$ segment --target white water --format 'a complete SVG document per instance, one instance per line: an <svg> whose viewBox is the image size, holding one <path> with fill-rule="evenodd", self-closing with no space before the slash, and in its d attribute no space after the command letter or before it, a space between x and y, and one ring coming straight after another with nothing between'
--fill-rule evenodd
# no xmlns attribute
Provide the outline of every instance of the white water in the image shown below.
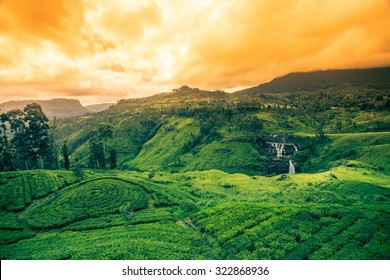
<svg viewBox="0 0 390 280"><path fill-rule="evenodd" d="M297 145L293 145L295 153L296 152L298 152L299 151L297 147L295 146Z"/></svg>
<svg viewBox="0 0 390 280"><path fill-rule="evenodd" d="M274 148L275 146L275 148L277 152L277 157L283 157L284 146L286 145L279 143L273 143L271 144Z"/></svg>
<svg viewBox="0 0 390 280"><path fill-rule="evenodd" d="M295 167L292 161L290 159L289 164L289 174L295 174Z"/></svg>

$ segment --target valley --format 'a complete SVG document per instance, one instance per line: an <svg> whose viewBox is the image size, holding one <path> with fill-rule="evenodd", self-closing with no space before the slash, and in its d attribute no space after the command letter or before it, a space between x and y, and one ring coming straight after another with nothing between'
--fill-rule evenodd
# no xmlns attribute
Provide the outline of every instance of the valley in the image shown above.
<svg viewBox="0 0 390 280"><path fill-rule="evenodd" d="M390 259L390 100L388 68L361 71L304 73L277 78L268 84L235 93L203 90L186 86L145 98L122 100L100 112L57 121L49 136L53 139L53 161L41 161L34 170L28 170L23 162L15 162L12 170L8 170L5 161L0 176L0 259L308 259ZM69 154L70 168L66 170L64 147ZM341 74L340 82L333 76Z"/></svg>

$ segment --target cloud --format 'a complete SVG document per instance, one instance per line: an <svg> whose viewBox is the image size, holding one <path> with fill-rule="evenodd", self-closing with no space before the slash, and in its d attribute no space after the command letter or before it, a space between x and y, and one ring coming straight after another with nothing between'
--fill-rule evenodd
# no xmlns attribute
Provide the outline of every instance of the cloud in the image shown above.
<svg viewBox="0 0 390 280"><path fill-rule="evenodd" d="M383 26L390 26L390 16L388 4L384 1L319 1L240 1L241 4L233 3L221 11L222 15L213 22L207 25L198 35L191 47L191 55L184 67L192 71L181 71L180 81L190 80L196 83L205 83L213 87L233 87L245 84L257 84L273 77L293 71L310 70L325 68L376 66L378 62L373 59L377 54L385 59L381 62L388 65L390 61L389 51L382 49L390 39L388 28ZM208 71L208 75L201 74ZM199 67L190 67L195 64Z"/></svg>
<svg viewBox="0 0 390 280"><path fill-rule="evenodd" d="M40 46L44 41L50 41L55 43L61 51L70 54L76 53L80 47L80 37L83 33L84 19L83 12L84 8L81 1L49 0L23 1L25 0L3 0L0 4L0 12L3 16L0 20L0 27L5 35L22 50L26 45Z"/></svg>
<svg viewBox="0 0 390 280"><path fill-rule="evenodd" d="M213 0L181 1L158 0L152 1L136 1L114 0L107 1L79 0L1 0L0 8L0 102L14 98L43 96L47 98L63 96L77 97L87 102L112 101L128 97L145 96L185 84L208 89L219 89L247 87L261 83L288 72L335 68L365 67L390 65L390 4L387 0L323 0L317 1L301 0L217 1Z"/></svg>

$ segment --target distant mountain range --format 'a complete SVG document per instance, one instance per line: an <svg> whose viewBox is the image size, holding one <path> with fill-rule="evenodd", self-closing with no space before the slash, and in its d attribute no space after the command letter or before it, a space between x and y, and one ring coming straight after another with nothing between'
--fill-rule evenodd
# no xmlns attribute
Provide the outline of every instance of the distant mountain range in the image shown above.
<svg viewBox="0 0 390 280"><path fill-rule="evenodd" d="M245 94L289 92L311 91L335 87L368 86L372 88L385 89L390 89L390 66L386 67L363 69L331 70L308 72L303 72L291 73L284 76L278 77L267 83L235 92L235 94ZM33 100L11 101L0 104L0 112L7 112L13 109L22 109L28 104L35 102L40 104L47 116L51 119L55 117L60 118L68 118L80 116L90 113L94 113L104 111L115 103L105 103L83 106L78 99L71 99L59 98L50 100Z"/></svg>
<svg viewBox="0 0 390 280"><path fill-rule="evenodd" d="M106 109L114 103L108 103L100 104L85 106L85 107L81 104L79 100L73 99L57 98L59 99L45 100L31 100L13 101L5 102L0 104L0 108L1 112L7 112L14 109L18 109L22 110L27 104L36 103L40 104L43 110L49 119L53 119L54 117L61 118L70 118L84 115L88 113L93 113L102 111Z"/></svg>
<svg viewBox="0 0 390 280"><path fill-rule="evenodd" d="M234 92L243 94L266 93L291 92L300 91L309 91L335 87L362 86L367 86L384 89L390 89L390 67L383 67L379 68L359 69L337 70L329 70L309 72L303 72L291 73L281 77L278 77L267 83L261 84L258 86Z"/></svg>

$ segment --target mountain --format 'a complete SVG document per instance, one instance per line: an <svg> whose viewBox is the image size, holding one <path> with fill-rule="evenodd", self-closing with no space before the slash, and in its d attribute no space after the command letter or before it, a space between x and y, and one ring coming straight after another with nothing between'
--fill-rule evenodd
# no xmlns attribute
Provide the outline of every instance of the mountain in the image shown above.
<svg viewBox="0 0 390 280"><path fill-rule="evenodd" d="M261 84L258 86L238 91L234 93L244 94L265 93L290 92L305 91L310 91L335 87L367 86L370 87L386 89L390 89L390 67L380 67L382 68L358 69L336 70L329 70L309 72L303 72L291 73L281 77L278 77L267 83Z"/></svg>
<svg viewBox="0 0 390 280"><path fill-rule="evenodd" d="M104 143L109 149L115 147L117 154L117 165L120 169L129 170L183 172L215 169L231 173L258 174L279 174L289 171L289 161L294 160L298 172L314 172L327 170L338 165L340 160L346 158L360 161L388 171L390 167L386 160L388 154L382 151L388 147L390 132L390 116L386 112L390 104L390 94L388 90L361 86L343 88L339 87L320 90L264 95L251 95L231 94L220 91L207 91L185 86L173 91L143 98L122 100L106 110L96 114L59 122L56 137L61 144L66 140L73 160L78 159L86 166L94 167L90 160L90 152L92 132L98 130L100 124L112 124L113 136ZM277 157L277 147L284 145L284 157ZM327 134L332 137L313 137ZM295 155L294 149L300 149Z"/></svg>
<svg viewBox="0 0 390 280"><path fill-rule="evenodd" d="M59 119L53 134L53 160L64 169L63 152L54 149L66 143L72 170L26 170L22 161L18 171L0 172L0 259L56 259L61 260L76 259L193 260L206 259L347 260L390 260L390 113L390 90L386 88L387 77L369 71L360 74L360 84L350 77L341 83L341 74L326 83L340 86L295 92L293 86L300 86L299 79L308 74L294 74L287 92L268 94L233 94L220 91L207 91L186 86L150 97L122 100L103 111L69 119ZM8 163L7 142L0 141L0 168ZM267 267L255 273L268 275Z"/></svg>
<svg viewBox="0 0 390 280"><path fill-rule="evenodd" d="M116 103L102 103L100 104L96 104L84 106L86 109L90 111L95 113L103 111L107 109L111 106L115 104Z"/></svg>
<svg viewBox="0 0 390 280"><path fill-rule="evenodd" d="M11 101L0 104L0 108L1 112L7 112L13 109L18 109L22 110L27 104L36 103L40 104L43 110L49 119L53 119L55 117L62 119L67 118L75 117L84 115L90 112L84 107L83 107L79 100L73 99L57 98L59 99L45 100L33 100Z"/></svg>

